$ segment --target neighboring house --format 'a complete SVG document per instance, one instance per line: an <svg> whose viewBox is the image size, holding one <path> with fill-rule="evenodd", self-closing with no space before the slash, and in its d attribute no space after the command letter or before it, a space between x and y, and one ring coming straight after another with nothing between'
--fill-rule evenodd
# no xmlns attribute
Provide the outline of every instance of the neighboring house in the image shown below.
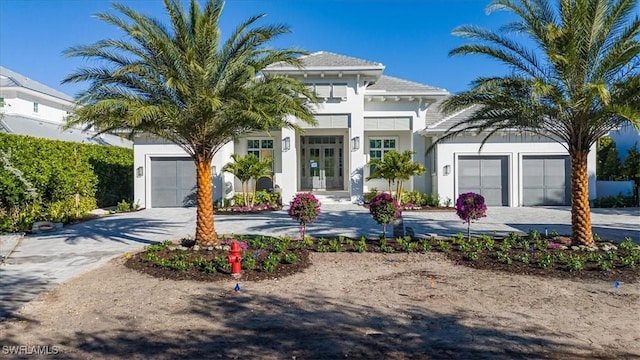
<svg viewBox="0 0 640 360"><path fill-rule="evenodd" d="M0 66L0 110L1 114L0 123L0 132L4 132L58 140L93 144L112 145L124 147L132 147L132 142L113 135L102 135L94 137L95 133L78 128L74 128L62 131L61 126L64 122L66 117L72 113L74 104L74 99L63 93L8 69Z"/></svg>
<svg viewBox="0 0 640 360"><path fill-rule="evenodd" d="M443 201L447 198L454 200L459 193L473 191L484 194L489 205L510 206L535 205L569 205L569 164L566 150L557 143L516 133L505 133L486 144L482 152L478 153L481 136L459 138L437 145L432 153L425 153L433 140L444 133L455 120L465 116L464 112L444 118L438 108L440 103L450 95L446 90L384 75L385 66L379 63L327 52L317 52L301 58L304 66L300 69L286 64L273 64L264 73L285 75L298 78L309 86L321 101L316 108L318 126L312 127L300 122L303 133L288 129L275 129L271 132L250 134L226 145L217 153L213 160L214 198L230 197L241 184L231 175L218 172L230 159L230 155L253 153L261 157L274 157L273 182L262 186L280 189L285 204L299 191L343 193L354 202L362 201L364 193L374 188L385 191L388 186L385 180L365 181L370 174L368 163L371 159L383 157L386 151L415 150L414 161L421 163L429 170L423 175L414 177L406 183L405 189L438 194ZM195 165L182 149L166 141L146 135L134 139L135 201L146 207L162 207L181 206L188 203L195 186ZM595 184L595 151L590 158L590 171Z"/></svg>

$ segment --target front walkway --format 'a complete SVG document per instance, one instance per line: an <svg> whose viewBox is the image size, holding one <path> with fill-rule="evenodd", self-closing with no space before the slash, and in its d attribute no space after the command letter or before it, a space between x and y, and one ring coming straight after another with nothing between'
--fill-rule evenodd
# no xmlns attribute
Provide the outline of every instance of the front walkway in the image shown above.
<svg viewBox="0 0 640 360"><path fill-rule="evenodd" d="M150 243L170 239L176 239L193 235L195 230L195 209L176 208L172 209L150 209L132 213L115 215L66 227L56 232L24 237L4 264L0 265L0 318L6 317L40 293L128 251L135 251ZM566 234L570 232L570 209L565 207L553 208L489 208L487 217L472 225L472 232L490 233L527 232L531 229ZM347 236L378 236L381 232L381 227L373 221L367 209L352 204L324 205L318 221L308 227L308 233L316 237L340 234ZM285 210L267 214L216 216L216 229L221 234L257 234L298 236L297 225L290 219ZM594 232L604 239L620 241L629 236L640 244L639 209L594 209L592 217ZM413 228L417 236L441 235L447 236L466 231L466 226L451 212L404 212L405 225ZM9 246L2 245L0 250L7 254Z"/></svg>

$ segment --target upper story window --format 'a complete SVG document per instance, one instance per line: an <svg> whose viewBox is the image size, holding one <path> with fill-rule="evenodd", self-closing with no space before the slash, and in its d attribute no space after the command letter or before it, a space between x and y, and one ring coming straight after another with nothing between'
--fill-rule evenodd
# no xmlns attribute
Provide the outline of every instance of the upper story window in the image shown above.
<svg viewBox="0 0 640 360"><path fill-rule="evenodd" d="M320 99L335 99L346 100L347 96L347 83L316 83L314 84L306 84L307 88L312 92Z"/></svg>
<svg viewBox="0 0 640 360"><path fill-rule="evenodd" d="M377 159L383 160L384 154L392 150L397 150L397 140L394 138L369 138L369 152L370 160ZM375 170L375 166L371 164L370 169L370 175Z"/></svg>
<svg viewBox="0 0 640 360"><path fill-rule="evenodd" d="M33 111L34 113L38 113L39 108L39 104L36 102L34 102L33 105Z"/></svg>
<svg viewBox="0 0 640 360"><path fill-rule="evenodd" d="M2 97L0 97L0 108L3 108L5 105L5 99Z"/></svg>

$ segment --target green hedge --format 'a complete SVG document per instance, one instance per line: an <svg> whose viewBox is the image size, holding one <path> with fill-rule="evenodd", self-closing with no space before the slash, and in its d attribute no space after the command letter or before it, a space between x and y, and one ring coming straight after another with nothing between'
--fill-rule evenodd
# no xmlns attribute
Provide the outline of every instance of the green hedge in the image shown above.
<svg viewBox="0 0 640 360"><path fill-rule="evenodd" d="M122 200L132 201L133 193L133 150L123 148L58 141L11 134L0 133L0 182L0 232L23 231L29 229L34 221L45 220L66 222L79 217L94 208L115 205ZM28 190L29 183L35 192Z"/></svg>

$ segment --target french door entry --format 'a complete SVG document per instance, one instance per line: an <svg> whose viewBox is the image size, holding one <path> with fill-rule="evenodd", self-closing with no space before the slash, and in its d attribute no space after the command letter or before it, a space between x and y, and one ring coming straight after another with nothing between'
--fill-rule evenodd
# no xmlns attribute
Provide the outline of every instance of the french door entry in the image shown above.
<svg viewBox="0 0 640 360"><path fill-rule="evenodd" d="M301 173L301 186L302 190L343 190L344 186L343 161L344 153L343 136L302 136L301 141L300 167Z"/></svg>

